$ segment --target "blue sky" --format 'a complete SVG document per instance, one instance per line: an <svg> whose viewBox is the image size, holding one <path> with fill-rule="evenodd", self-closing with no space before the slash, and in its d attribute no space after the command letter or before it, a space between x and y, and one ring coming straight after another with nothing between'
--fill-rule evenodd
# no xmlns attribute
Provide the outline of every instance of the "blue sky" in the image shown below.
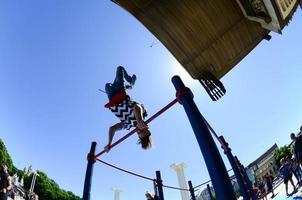
<svg viewBox="0 0 302 200"><path fill-rule="evenodd" d="M63 188L81 196L82 192L86 165L85 159L92 140L98 141L98 151L102 150L107 141L107 130L110 125L117 122L117 118L102 106L107 102L107 97L97 90L114 79L116 66L121 65L125 66L130 74L135 73L138 78L134 89L129 92L132 97L145 105L151 115L175 98L175 90L170 79L175 74L179 74L194 93L196 103L215 130L229 142L234 153L246 166L275 143L281 146L289 142L289 133L298 131L302 121L301 69L302 19L301 9L295 13L294 18L284 30L282 35L272 33L272 41L263 41L256 48L222 79L228 93L219 102L212 102L198 82L193 81L167 50L159 43L150 47L157 39L131 15L110 1L90 0L86 1L70 0L29 0L25 1L3 0L0 7L0 138L3 139L17 167L22 168L31 164L36 169L44 171ZM164 184L178 186L176 174L169 168L172 163L185 162L187 166L185 173L187 178L196 185L209 179L203 158L182 106L178 104L150 124L153 136L154 147L146 152L136 145L137 137L133 136L100 158L122 167L139 173L146 176L155 177L155 170L161 170ZM97 163L95 167L91 194L93 199L113 199L112 187L122 189L121 199L143 199L145 190L152 190L152 183L119 172L106 166ZM178 191L165 189L165 198L170 199L181 199ZM222 153L228 169L229 164ZM122 131L119 135L127 133Z"/></svg>

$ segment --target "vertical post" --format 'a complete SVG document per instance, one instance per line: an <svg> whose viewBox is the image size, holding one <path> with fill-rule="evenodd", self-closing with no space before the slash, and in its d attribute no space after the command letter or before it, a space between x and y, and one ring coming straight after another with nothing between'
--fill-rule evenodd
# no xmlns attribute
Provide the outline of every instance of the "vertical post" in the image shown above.
<svg viewBox="0 0 302 200"><path fill-rule="evenodd" d="M237 164L239 168L241 173L242 173L243 181L244 179L245 185L246 186L248 193L249 191L250 196L252 199L253 200L257 200L257 198L255 194L253 193L253 189L252 184L250 180L247 175L246 171L243 165L242 165L236 155L235 157L234 157Z"/></svg>
<svg viewBox="0 0 302 200"><path fill-rule="evenodd" d="M191 197L191 200L196 200L195 192L191 181L188 181L189 189Z"/></svg>
<svg viewBox="0 0 302 200"><path fill-rule="evenodd" d="M214 200L212 192L209 184L207 184L207 189L209 194L210 200ZM216 195L217 197L217 194Z"/></svg>
<svg viewBox="0 0 302 200"><path fill-rule="evenodd" d="M112 190L114 193L114 200L120 200L120 193L123 191L119 189L112 188Z"/></svg>
<svg viewBox="0 0 302 200"><path fill-rule="evenodd" d="M36 172L34 170L33 175L30 188L29 191L31 193L33 193L35 185L36 180L36 176L37 176Z"/></svg>
<svg viewBox="0 0 302 200"><path fill-rule="evenodd" d="M230 150L229 145L225 140L223 136L221 136L219 137L225 148L224 147L224 152L226 155L231 165L238 183L240 191L241 194L244 200L248 200L250 199L249 196L248 188L246 188L244 183L243 178L241 175L240 170L235 160L233 154L232 156L231 148Z"/></svg>
<svg viewBox="0 0 302 200"><path fill-rule="evenodd" d="M95 156L96 144L97 144L94 140L91 144L90 152L89 153L87 157L88 162L87 163L86 173L85 178L83 194L83 200L90 200L91 181L92 180L93 168L95 161L94 154Z"/></svg>
<svg viewBox="0 0 302 200"><path fill-rule="evenodd" d="M182 188L187 189L186 181L184 173L184 168L186 168L186 167L185 163L181 163L177 164L173 163L175 164L170 165L171 168L176 171L178 179L179 187ZM189 196L188 192L183 190L180 190L181 196L181 200L188 200L190 199Z"/></svg>
<svg viewBox="0 0 302 200"><path fill-rule="evenodd" d="M242 167L244 176L247 182L247 186L249 190L250 195L252 198L252 200L258 200L258 199L254 193L253 192L253 187L252 183L249 178L245 169L243 165L241 165Z"/></svg>
<svg viewBox="0 0 302 200"><path fill-rule="evenodd" d="M160 171L156 171L156 176L157 188L159 199L160 200L164 200L163 189L162 185L163 187L163 184L162 183Z"/></svg>
<svg viewBox="0 0 302 200"><path fill-rule="evenodd" d="M201 151L203 155L212 183L215 191L217 200L236 199L227 171L213 138L210 133L205 122L204 123L203 117L197 107L193 99L193 95L189 89L190 88L186 88L179 76L175 76L171 79L177 92L178 99L183 106L188 117Z"/></svg>

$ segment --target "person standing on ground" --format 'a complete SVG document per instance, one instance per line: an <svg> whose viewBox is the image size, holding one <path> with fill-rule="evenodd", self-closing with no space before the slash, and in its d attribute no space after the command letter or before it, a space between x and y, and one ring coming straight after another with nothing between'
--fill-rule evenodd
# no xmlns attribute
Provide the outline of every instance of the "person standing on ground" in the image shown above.
<svg viewBox="0 0 302 200"><path fill-rule="evenodd" d="M301 182L301 169L298 163L295 158L293 159L292 160L289 156L288 159L289 164L290 162L290 168L293 174L297 180L297 184L298 186Z"/></svg>
<svg viewBox="0 0 302 200"><path fill-rule="evenodd" d="M302 135L300 134L299 133L297 137L295 134L296 133L292 133L291 132L290 137L293 142L292 143L292 148L295 160L301 165L302 163ZM300 129L301 131L301 128Z"/></svg>
<svg viewBox="0 0 302 200"><path fill-rule="evenodd" d="M272 193L272 196L269 198L273 198L275 196L274 192L273 183L273 178L270 174L270 176L266 176L265 179L267 190L267 195L269 195L269 193Z"/></svg>
<svg viewBox="0 0 302 200"><path fill-rule="evenodd" d="M9 177L7 162L6 164L5 162L1 164L0 175L0 200L7 200L7 195L8 191L12 189L12 183L10 175Z"/></svg>
<svg viewBox="0 0 302 200"><path fill-rule="evenodd" d="M292 185L294 189L293 192L297 189L296 188L294 184L292 179L292 175L289 164L290 163L286 162L285 158L283 158L279 161L281 162L281 167L279 169L279 174L284 180L285 187L286 191L286 195L289 196L288 191L288 182L289 180Z"/></svg>

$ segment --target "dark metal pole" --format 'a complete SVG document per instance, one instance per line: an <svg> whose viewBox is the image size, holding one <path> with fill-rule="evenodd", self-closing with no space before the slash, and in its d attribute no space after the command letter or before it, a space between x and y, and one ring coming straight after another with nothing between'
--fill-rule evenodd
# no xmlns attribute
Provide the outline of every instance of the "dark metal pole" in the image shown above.
<svg viewBox="0 0 302 200"><path fill-rule="evenodd" d="M249 193L251 198L253 199L251 200L258 200L258 199L254 193L253 192L253 187L251 182L250 179L249 179L245 169L243 165L242 165L236 155L234 158L240 170L240 171L242 174L243 179L245 183L245 185Z"/></svg>
<svg viewBox="0 0 302 200"><path fill-rule="evenodd" d="M190 181L188 181L189 189L191 196L191 200L196 200L195 192L193 186L192 187L192 182Z"/></svg>
<svg viewBox="0 0 302 200"><path fill-rule="evenodd" d="M90 200L91 182L92 180L93 168L95 161L94 157L97 143L92 141L90 151L87 157L88 162L87 165L85 178L83 194L83 200Z"/></svg>
<svg viewBox="0 0 302 200"><path fill-rule="evenodd" d="M207 185L207 189L211 200L214 200L212 192L210 187L208 183Z"/></svg>
<svg viewBox="0 0 302 200"><path fill-rule="evenodd" d="M248 190L249 188L250 196L251 196L253 200L258 200L258 199L254 193L253 192L253 188L252 183L249 178L245 169L243 165L241 165L242 167L243 173L245 178L247 182Z"/></svg>
<svg viewBox="0 0 302 200"><path fill-rule="evenodd" d="M162 188L163 184L162 183L160 171L156 171L156 175L157 189L159 197L159 200L164 200L163 187Z"/></svg>
<svg viewBox="0 0 302 200"><path fill-rule="evenodd" d="M220 154L215 143L211 134L208 129L206 124L203 119L203 117L200 112L193 100L193 95L188 87L186 88L179 76L175 76L171 79L177 92L178 99L183 106L188 117L203 156L214 188L216 194L217 200L226 200L224 199L232 200L236 199L227 171Z"/></svg>
<svg viewBox="0 0 302 200"><path fill-rule="evenodd" d="M219 136L220 140L223 144L225 148L223 148L226 155L231 165L238 183L240 191L241 194L244 200L249 200L250 198L250 197L248 190L247 192L248 188L246 188L244 183L243 178L241 175L240 170L235 160L233 154L232 156L231 148L229 148L229 145L225 140L223 136Z"/></svg>
<svg viewBox="0 0 302 200"><path fill-rule="evenodd" d="M242 179L244 183L246 189L250 194L250 190L247 179L246 179L247 177L245 175L245 169L243 169L241 164L237 157L238 156L234 156L234 157L236 164L237 165L242 177Z"/></svg>

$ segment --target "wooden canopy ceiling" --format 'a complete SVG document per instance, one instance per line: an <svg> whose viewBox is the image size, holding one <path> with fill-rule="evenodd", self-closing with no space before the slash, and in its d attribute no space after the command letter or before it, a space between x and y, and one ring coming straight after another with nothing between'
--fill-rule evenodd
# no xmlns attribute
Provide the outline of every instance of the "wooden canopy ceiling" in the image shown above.
<svg viewBox="0 0 302 200"><path fill-rule="evenodd" d="M136 18L158 38L183 66L194 79L202 79L205 73L210 73L219 79L223 76L247 55L263 38L269 32L261 27L258 23L250 21L245 18L235 0L115 0L113 1L129 12Z"/></svg>

